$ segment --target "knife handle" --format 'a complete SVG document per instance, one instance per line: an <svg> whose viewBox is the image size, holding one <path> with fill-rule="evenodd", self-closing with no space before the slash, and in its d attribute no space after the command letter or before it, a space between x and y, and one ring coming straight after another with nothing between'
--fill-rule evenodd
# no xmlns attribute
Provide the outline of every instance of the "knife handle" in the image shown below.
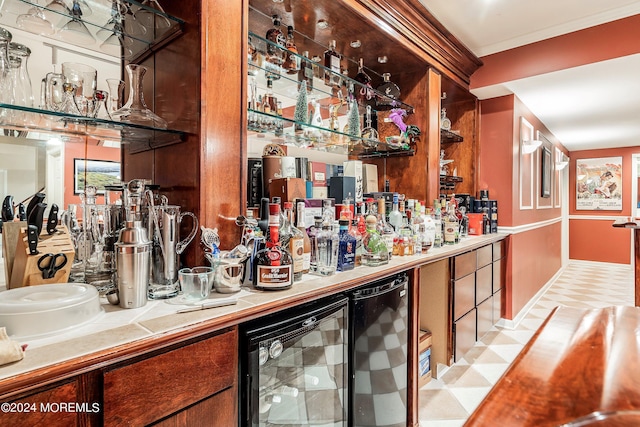
<svg viewBox="0 0 640 427"><path fill-rule="evenodd" d="M31 199L28 204L26 210L27 221L31 216L32 212L38 204L38 203L42 203L45 197L45 193L36 193Z"/></svg>
<svg viewBox="0 0 640 427"><path fill-rule="evenodd" d="M52 234L56 231L56 228L58 224L58 213L59 209L57 205L58 204L53 203L51 206L47 222L47 233L51 235Z"/></svg>
<svg viewBox="0 0 640 427"><path fill-rule="evenodd" d="M26 221L27 219L26 213L25 206L23 203L19 203L18 208L18 217L20 221Z"/></svg>
<svg viewBox="0 0 640 427"><path fill-rule="evenodd" d="M35 255L39 253L37 249L39 234L36 225L29 224L27 228L27 238L29 250L31 255Z"/></svg>
<svg viewBox="0 0 640 427"><path fill-rule="evenodd" d="M13 221L15 214L14 216L13 203L13 196L9 195L5 197L5 198L2 205L1 215L3 222L8 222Z"/></svg>
<svg viewBox="0 0 640 427"><path fill-rule="evenodd" d="M47 203L38 203L29 216L27 221L29 225L33 225L37 226L38 236L42 230L44 212L47 206Z"/></svg>

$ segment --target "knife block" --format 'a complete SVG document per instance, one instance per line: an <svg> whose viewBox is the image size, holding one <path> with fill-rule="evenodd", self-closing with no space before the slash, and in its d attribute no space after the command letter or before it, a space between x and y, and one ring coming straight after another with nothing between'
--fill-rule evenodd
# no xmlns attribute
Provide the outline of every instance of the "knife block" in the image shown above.
<svg viewBox="0 0 640 427"><path fill-rule="evenodd" d="M39 253L35 255L30 254L27 241L27 227L20 228L20 233L17 240L14 260L11 272L11 277L7 289L44 284L63 283L68 282L70 272L74 259L75 251L69 233L64 225L59 225L55 233L50 236L44 228L40 234L37 249ZM64 253L67 257L67 262L64 267L57 271L54 277L49 279L44 279L42 273L39 269L37 263L41 256L49 253L53 254Z"/></svg>

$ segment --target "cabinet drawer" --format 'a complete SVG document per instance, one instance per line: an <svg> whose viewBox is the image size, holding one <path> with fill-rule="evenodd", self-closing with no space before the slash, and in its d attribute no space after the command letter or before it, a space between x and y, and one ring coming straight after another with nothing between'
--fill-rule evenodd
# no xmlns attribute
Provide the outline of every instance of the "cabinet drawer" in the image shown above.
<svg viewBox="0 0 640 427"><path fill-rule="evenodd" d="M104 425L114 426L125 425L146 425L163 418L235 384L237 376L238 357L237 352L237 329L228 332L118 368L105 372L104 377Z"/></svg>
<svg viewBox="0 0 640 427"><path fill-rule="evenodd" d="M472 251L453 257L453 263L454 281L474 272L477 268L476 251Z"/></svg>
<svg viewBox="0 0 640 427"><path fill-rule="evenodd" d="M503 291L499 290L492 296L493 306L493 311L492 322L494 325L501 319L502 307L502 292Z"/></svg>
<svg viewBox="0 0 640 427"><path fill-rule="evenodd" d="M453 320L457 320L472 309L475 305L475 274L470 274L458 280L454 281L454 287L453 292L454 296L453 307L454 313Z"/></svg>
<svg viewBox="0 0 640 427"><path fill-rule="evenodd" d="M476 340L476 309L474 309L461 318L454 322L454 359L456 363L463 357L466 352L472 348Z"/></svg>
<svg viewBox="0 0 640 427"><path fill-rule="evenodd" d="M506 250L505 244L505 240L501 240L492 244L493 248L493 261L504 258Z"/></svg>
<svg viewBox="0 0 640 427"><path fill-rule="evenodd" d="M484 301L491 296L493 292L492 283L492 275L493 265L487 265L477 270L476 275L476 288L475 305L479 305L480 303Z"/></svg>
<svg viewBox="0 0 640 427"><path fill-rule="evenodd" d="M493 261L492 256L492 245L487 245L487 246L477 249L477 268L480 268L490 264Z"/></svg>
<svg viewBox="0 0 640 427"><path fill-rule="evenodd" d="M488 298L477 306L477 340L481 340L484 335L490 330L493 325L493 298Z"/></svg>
<svg viewBox="0 0 640 427"><path fill-rule="evenodd" d="M504 288L505 284L504 260L498 260L493 263L492 293L494 293L503 288Z"/></svg>

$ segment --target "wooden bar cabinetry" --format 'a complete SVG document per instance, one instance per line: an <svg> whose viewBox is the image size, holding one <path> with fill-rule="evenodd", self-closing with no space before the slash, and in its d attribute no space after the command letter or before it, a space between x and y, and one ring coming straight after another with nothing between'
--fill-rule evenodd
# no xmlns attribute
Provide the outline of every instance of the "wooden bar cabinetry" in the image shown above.
<svg viewBox="0 0 640 427"><path fill-rule="evenodd" d="M146 425L181 426L205 425L216 427L229 427L237 424L237 411L238 341L237 328L230 328L195 339L172 343L166 348L150 348L138 354L108 362L106 367L91 370L61 382L39 387L11 398L8 403L15 406L16 412L0 411L0 426L50 426L54 427L85 426L142 426Z"/></svg>

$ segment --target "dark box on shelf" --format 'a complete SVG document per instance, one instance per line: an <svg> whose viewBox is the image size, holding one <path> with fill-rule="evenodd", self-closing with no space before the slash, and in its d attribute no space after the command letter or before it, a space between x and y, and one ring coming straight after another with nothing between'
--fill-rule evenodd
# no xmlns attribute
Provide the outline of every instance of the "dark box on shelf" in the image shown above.
<svg viewBox="0 0 640 427"><path fill-rule="evenodd" d="M333 198L340 203L341 203L348 197L352 198L351 203L353 204L355 199L356 193L356 178L349 176L345 176L341 177L331 177L330 180L329 193L329 197Z"/></svg>
<svg viewBox="0 0 640 427"><path fill-rule="evenodd" d="M263 197L262 176L262 158L249 158L248 163L247 197L248 207L259 207L261 198Z"/></svg>
<svg viewBox="0 0 640 427"><path fill-rule="evenodd" d="M295 202L296 199L303 199L306 195L306 184L304 179L300 178L281 178L277 179L273 179L269 185L269 193L271 197L280 197L282 202Z"/></svg>

